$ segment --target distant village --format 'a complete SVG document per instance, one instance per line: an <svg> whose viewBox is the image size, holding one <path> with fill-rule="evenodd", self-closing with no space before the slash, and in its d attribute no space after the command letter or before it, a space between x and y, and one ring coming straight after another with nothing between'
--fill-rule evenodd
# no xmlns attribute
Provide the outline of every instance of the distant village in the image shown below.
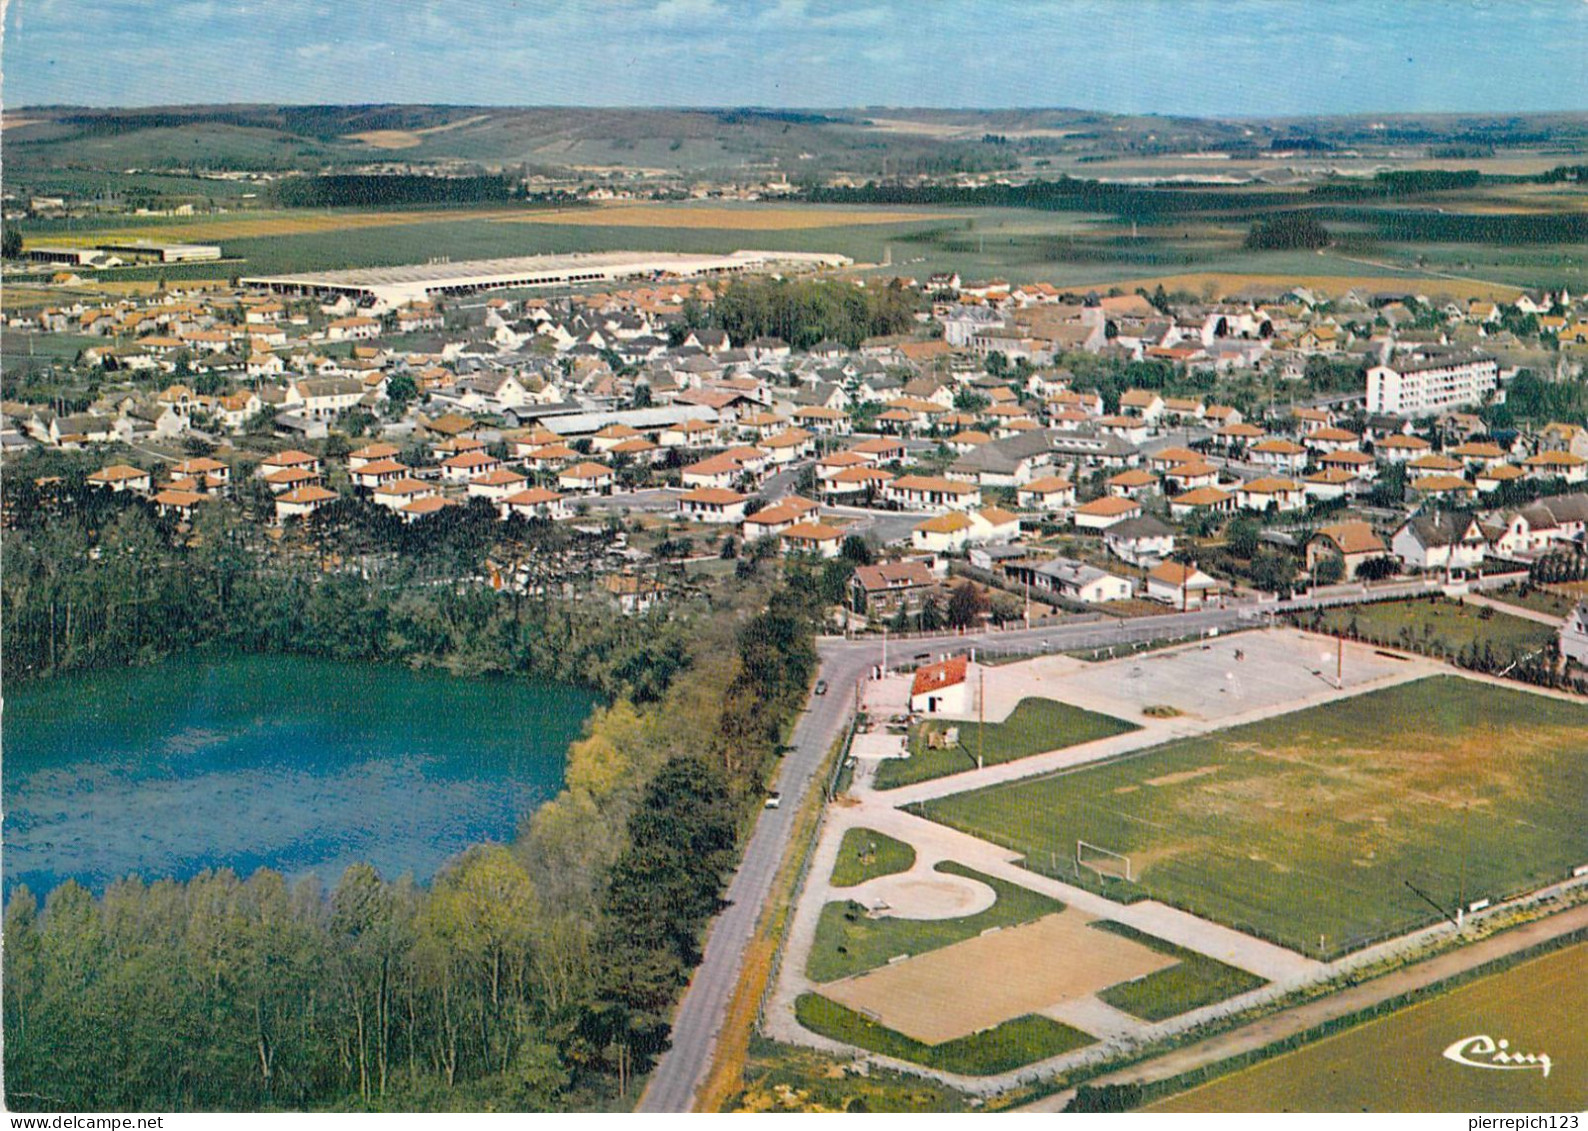
<svg viewBox="0 0 1588 1131"><path fill-rule="evenodd" d="M1582 550L1588 521L1588 420L1513 419L1500 413L1516 380L1580 383L1588 354L1588 300L1565 293L1523 293L1507 304L1419 292L1322 294L1308 286L1205 296L1086 292L945 274L922 279L863 276L825 265L795 273L840 287L907 289L917 305L913 332L846 343L826 338L797 349L778 335L735 338L711 315L729 280L653 277L549 293L485 286L392 301L372 291L242 286L89 302L81 298L6 313L6 333L95 339L46 374L9 379L0 439L8 464L35 448L106 452L87 487L136 494L181 526L245 488L270 492L269 522L288 530L341 501L382 508L411 524L461 506L488 507L500 520L575 524L623 549L586 572L629 612L667 598L669 574L623 530L649 531L663 550L681 534L703 555L754 552L857 562L842 615L846 629L918 627L939 614L950 577L972 578L1000 609L1186 610L1245 594L1375 582L1403 574L1462 578ZM70 297L81 280L65 271L53 283ZM1588 614L1574 617L1588 656Z"/></svg>

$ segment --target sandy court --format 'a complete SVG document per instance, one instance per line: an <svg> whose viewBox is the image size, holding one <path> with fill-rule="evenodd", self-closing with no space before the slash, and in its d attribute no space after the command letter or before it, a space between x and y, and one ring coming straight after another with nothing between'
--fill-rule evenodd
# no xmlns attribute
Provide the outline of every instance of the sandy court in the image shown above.
<svg viewBox="0 0 1588 1131"><path fill-rule="evenodd" d="M1336 640L1287 628L1247 632L1099 663L1084 663L1062 655L987 669L987 719L1002 719L1025 697L1050 698L1142 723L1142 711L1149 706L1171 706L1186 718L1211 721L1296 702L1334 690L1338 648ZM1381 655L1372 646L1347 643L1344 650L1343 687L1360 687L1388 677L1410 676L1423 669L1416 660L1400 660Z"/></svg>
<svg viewBox="0 0 1588 1131"><path fill-rule="evenodd" d="M875 916L919 920L961 918L988 910L996 901L996 892L989 885L970 878L942 872L921 873L917 870L902 874L881 877L853 888L849 897L871 909Z"/></svg>
<svg viewBox="0 0 1588 1131"><path fill-rule="evenodd" d="M885 1026L932 1045L964 1036L1030 1013L1039 1012L1176 964L1176 960L1135 942L1087 927L1093 918L1071 909L1022 926L1000 930L822 987L824 996L878 1019Z"/></svg>

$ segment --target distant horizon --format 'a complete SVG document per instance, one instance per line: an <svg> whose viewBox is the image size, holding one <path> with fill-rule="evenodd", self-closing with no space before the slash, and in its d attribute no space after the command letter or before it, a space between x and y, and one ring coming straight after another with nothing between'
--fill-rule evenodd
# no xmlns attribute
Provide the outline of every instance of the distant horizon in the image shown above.
<svg viewBox="0 0 1588 1131"><path fill-rule="evenodd" d="M865 113L874 111L983 114L1054 113L1094 114L1116 117L1265 122L1383 118L1490 117L1496 116L1535 117L1588 116L1588 101L1578 107L1538 110L1460 108L1434 111L1364 110L1350 112L1193 114L1162 111L1121 111L1098 107L1063 105L984 106L911 104L799 105L763 103L635 104L513 103L425 101L375 101L355 99L338 102L267 100L242 100L142 103L32 103L3 107L6 114L36 111L82 110L87 111L143 111L209 108L278 107L394 108L423 107L444 110L640 111L714 113L733 110L810 113Z"/></svg>
<svg viewBox="0 0 1588 1131"><path fill-rule="evenodd" d="M152 21L146 0L9 0L4 15L3 103L6 107L120 109L224 104L315 105L411 105L587 109L867 108L991 111L1102 107L1097 113L1225 120L1362 116L1580 113L1588 109L1588 0L1530 0L1526 3L1350 0L1036 0L972 5L901 0L475 0L394 5L377 0L346 0L326 15L313 0L170 0Z"/></svg>

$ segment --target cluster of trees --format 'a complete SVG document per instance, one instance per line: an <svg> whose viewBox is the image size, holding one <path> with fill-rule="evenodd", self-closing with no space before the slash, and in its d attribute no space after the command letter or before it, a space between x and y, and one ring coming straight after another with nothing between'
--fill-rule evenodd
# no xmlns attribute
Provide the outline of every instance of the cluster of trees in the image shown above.
<svg viewBox="0 0 1588 1131"><path fill-rule="evenodd" d="M806 349L825 339L834 339L853 349L868 337L899 334L910 329L921 299L917 292L898 286L862 289L825 280L780 280L757 278L732 281L718 298L712 310L712 320L737 343L766 335L781 338L796 349Z"/></svg>
<svg viewBox="0 0 1588 1131"><path fill-rule="evenodd" d="M1581 419L1588 414L1588 386L1581 382L1547 380L1531 370L1521 370L1506 387L1505 403L1486 407L1483 411L1484 422L1494 429L1505 430L1513 428L1519 422L1545 423L1551 421Z"/></svg>
<svg viewBox="0 0 1588 1131"><path fill-rule="evenodd" d="M1243 245L1250 250L1277 250L1316 249L1329 246L1332 237L1327 229L1312 212L1282 212L1253 223Z"/></svg>
<svg viewBox="0 0 1588 1131"><path fill-rule="evenodd" d="M1577 582L1588 578L1588 555L1563 550L1550 552L1535 559L1529 566L1529 585L1545 585Z"/></svg>

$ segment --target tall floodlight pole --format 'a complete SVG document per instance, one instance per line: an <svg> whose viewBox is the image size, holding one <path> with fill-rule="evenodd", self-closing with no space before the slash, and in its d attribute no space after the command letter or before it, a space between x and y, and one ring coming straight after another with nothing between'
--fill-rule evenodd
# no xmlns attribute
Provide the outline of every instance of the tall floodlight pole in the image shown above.
<svg viewBox="0 0 1588 1131"><path fill-rule="evenodd" d="M985 671L983 667L979 672L978 707L978 742L977 765L978 770L984 768L985 727Z"/></svg>

